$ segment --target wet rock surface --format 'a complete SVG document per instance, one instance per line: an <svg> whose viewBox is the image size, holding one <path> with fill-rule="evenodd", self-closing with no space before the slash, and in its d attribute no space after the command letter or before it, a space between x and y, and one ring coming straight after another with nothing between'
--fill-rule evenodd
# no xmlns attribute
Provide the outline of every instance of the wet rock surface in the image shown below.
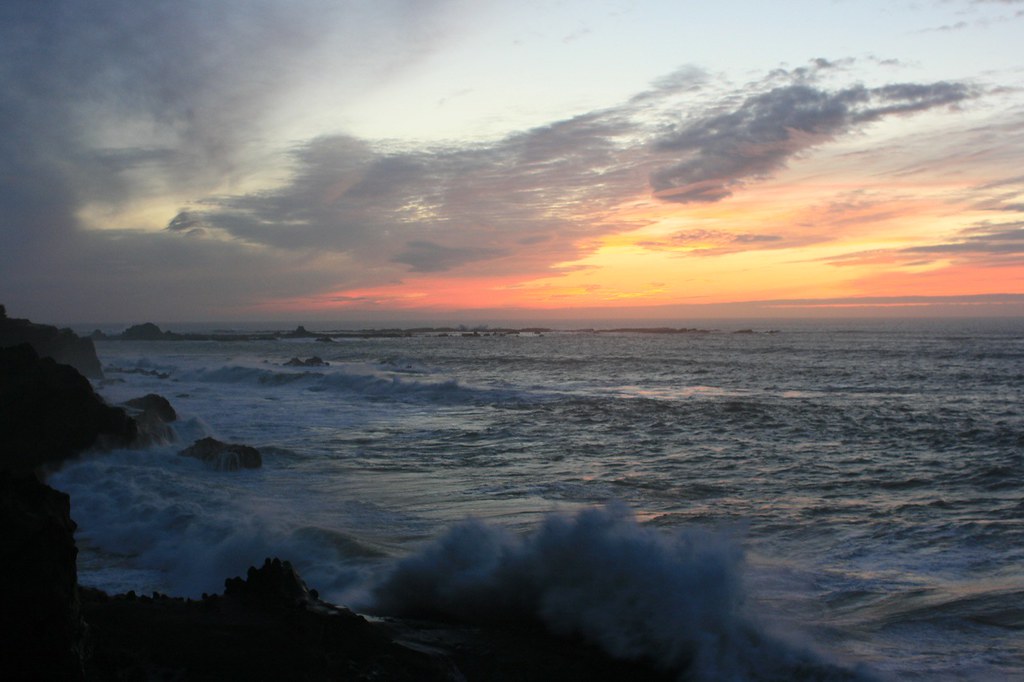
<svg viewBox="0 0 1024 682"><path fill-rule="evenodd" d="M29 343L40 357L52 358L59 363L73 366L86 377L98 379L104 376L92 339L79 337L69 329L59 329L54 326L34 323L26 319L7 318L5 308L0 305L0 348Z"/></svg>
<svg viewBox="0 0 1024 682"><path fill-rule="evenodd" d="M250 446L239 444L226 443L210 437L206 437L196 441L190 446L182 450L177 454L199 459L207 463L215 469L223 471L233 471L246 468L258 468L262 466L262 458L259 450Z"/></svg>
<svg viewBox="0 0 1024 682"><path fill-rule="evenodd" d="M77 551L73 535L76 527L69 514L69 497L41 483L31 474L15 474L0 471L0 617L0 679L14 680L26 679L78 680L83 678L82 664L85 628L80 612L76 564Z"/></svg>
<svg viewBox="0 0 1024 682"><path fill-rule="evenodd" d="M96 590L83 589L83 610L90 627L92 654L86 663L87 680L152 679L223 680L397 680L447 681L461 679L446 658L411 649L394 641L382 630L355 613L318 601L287 562L268 559L261 568L250 568L247 577L227 580L224 594L193 601L157 595L142 598L131 593L112 597Z"/></svg>
<svg viewBox="0 0 1024 682"><path fill-rule="evenodd" d="M0 349L0 442L5 447L0 454L0 467L25 471L48 465L53 466L85 449L92 447L123 447L133 443L138 433L136 422L121 409L107 405L93 389L89 381L71 366L59 364L50 358L41 358L29 343L16 346Z"/></svg>

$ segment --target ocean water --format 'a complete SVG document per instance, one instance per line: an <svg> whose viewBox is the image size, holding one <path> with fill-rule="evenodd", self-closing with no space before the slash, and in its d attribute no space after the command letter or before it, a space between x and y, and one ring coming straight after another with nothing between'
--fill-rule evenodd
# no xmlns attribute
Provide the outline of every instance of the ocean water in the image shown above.
<svg viewBox="0 0 1024 682"><path fill-rule="evenodd" d="M51 484L70 493L78 530L80 581L112 591L157 591L186 596L221 591L223 580L272 555L290 559L323 598L370 613L443 616L483 622L533 617L555 633L580 635L617 656L645 658L694 680L825 679L1024 680L1024 321L1016 320L786 322L742 324L710 323L686 334L567 331L537 334L311 340L98 342L107 378L96 389L112 404L153 391L168 398L179 413L174 442L141 450L90 454L54 475ZM176 452L206 435L259 447L265 464L258 470L218 471ZM317 355L331 364L324 367L285 367L289 358Z"/></svg>

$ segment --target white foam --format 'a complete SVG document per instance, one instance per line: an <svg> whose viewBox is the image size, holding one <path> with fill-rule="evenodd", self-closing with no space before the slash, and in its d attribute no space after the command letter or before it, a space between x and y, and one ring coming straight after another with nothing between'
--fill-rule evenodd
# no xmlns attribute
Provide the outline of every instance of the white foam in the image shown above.
<svg viewBox="0 0 1024 682"><path fill-rule="evenodd" d="M616 657L647 660L667 670L685 671L701 679L785 679L790 673L804 679L848 678L849 673L819 661L815 655L781 642L753 624L744 611L743 554L737 542L725 536L693 528L669 534L641 526L624 506L616 505L583 511L575 516L551 515L534 533L521 537L474 520L457 525L431 545L398 563L376 586L368 610L384 614L453 618L473 622L538 619L555 634L581 636Z"/></svg>

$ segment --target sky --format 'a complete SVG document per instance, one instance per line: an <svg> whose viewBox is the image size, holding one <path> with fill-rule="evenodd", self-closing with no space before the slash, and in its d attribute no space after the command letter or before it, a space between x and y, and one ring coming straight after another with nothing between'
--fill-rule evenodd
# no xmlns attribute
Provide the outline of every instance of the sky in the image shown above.
<svg viewBox="0 0 1024 682"><path fill-rule="evenodd" d="M50 323L235 320L490 320L853 315L1024 315L1024 0L723 0L714 3L682 0L8 0L0 6L0 297L10 315Z"/></svg>

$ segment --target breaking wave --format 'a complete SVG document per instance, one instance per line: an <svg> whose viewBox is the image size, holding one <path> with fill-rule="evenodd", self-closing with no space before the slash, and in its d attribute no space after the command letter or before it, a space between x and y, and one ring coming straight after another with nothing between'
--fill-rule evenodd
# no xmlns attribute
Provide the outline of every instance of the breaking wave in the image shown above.
<svg viewBox="0 0 1024 682"><path fill-rule="evenodd" d="M770 634L746 614L742 582L743 552L731 538L692 528L671 535L641 526L623 505L586 510L575 516L550 515L535 532L524 537L478 521L464 521L418 553L399 562L373 589L368 611L388 615L454 619L467 622L538 621L556 635L582 637L617 658L643 660L691 679L738 680L799 679L865 679L866 675L827 663L821 657Z"/></svg>

